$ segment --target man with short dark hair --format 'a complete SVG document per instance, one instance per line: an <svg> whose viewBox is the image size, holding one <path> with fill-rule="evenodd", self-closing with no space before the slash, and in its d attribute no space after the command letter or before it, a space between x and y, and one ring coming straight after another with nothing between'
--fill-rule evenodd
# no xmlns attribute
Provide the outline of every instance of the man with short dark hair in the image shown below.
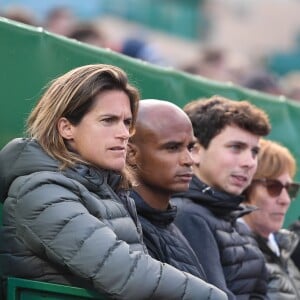
<svg viewBox="0 0 300 300"><path fill-rule="evenodd" d="M130 140L128 146L128 160L134 171L135 182L131 195L135 201L139 218L142 224L144 241L151 256L162 262L170 264L179 269L190 273L203 279L203 292L198 299L222 299L227 298L223 292L206 282L206 276L193 250L178 228L173 222L176 215L176 208L169 204L172 193L186 191L192 178L192 170L193 160L191 154L194 142L193 128L187 115L176 105L166 101L150 99L141 101L137 118L135 135Z"/></svg>
<svg viewBox="0 0 300 300"><path fill-rule="evenodd" d="M208 99L193 101L185 106L184 110L190 118L193 125L194 133L197 140L193 152L195 177L194 175L188 191L176 195L171 202L177 206L178 212L175 222L190 243L206 273L208 281L226 292L230 299L264 299L267 290L266 271L263 257L259 249L254 247L243 234L240 224L236 222L237 218L252 211L251 208L240 205L243 200L242 193L250 183L257 167L257 156L259 149L259 138L269 133L270 127L268 117L263 111L246 101L238 102L217 96Z"/></svg>

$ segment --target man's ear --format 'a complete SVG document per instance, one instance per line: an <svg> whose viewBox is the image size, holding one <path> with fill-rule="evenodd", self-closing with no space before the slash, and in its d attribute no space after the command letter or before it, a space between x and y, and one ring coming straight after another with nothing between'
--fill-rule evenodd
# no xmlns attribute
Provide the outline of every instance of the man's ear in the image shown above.
<svg viewBox="0 0 300 300"><path fill-rule="evenodd" d="M67 118L63 117L58 120L57 126L59 133L64 139L69 140L73 139L73 131L74 127Z"/></svg>
<svg viewBox="0 0 300 300"><path fill-rule="evenodd" d="M133 144L129 142L127 146L127 161L129 165L133 167L136 166L136 158L138 150L136 146L136 145Z"/></svg>

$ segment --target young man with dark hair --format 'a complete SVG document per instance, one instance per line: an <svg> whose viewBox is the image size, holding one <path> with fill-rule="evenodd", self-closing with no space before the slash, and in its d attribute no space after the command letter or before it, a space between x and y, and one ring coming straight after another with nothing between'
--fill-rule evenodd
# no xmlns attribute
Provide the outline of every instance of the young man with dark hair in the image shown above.
<svg viewBox="0 0 300 300"><path fill-rule="evenodd" d="M257 156L259 149L259 139L269 133L270 127L267 115L261 110L246 101L239 102L216 96L209 99L197 100L186 105L184 110L189 116L193 126L195 136L197 140L193 150L194 166L194 175L188 191L176 195L171 202L177 206L178 212L175 222L190 243L206 273L208 281L226 292L230 299L264 299L266 292L267 280L264 260L261 252L251 244L243 234L241 226L236 221L238 217L251 212L251 208L240 205L243 200L242 192L250 183L257 167Z"/></svg>

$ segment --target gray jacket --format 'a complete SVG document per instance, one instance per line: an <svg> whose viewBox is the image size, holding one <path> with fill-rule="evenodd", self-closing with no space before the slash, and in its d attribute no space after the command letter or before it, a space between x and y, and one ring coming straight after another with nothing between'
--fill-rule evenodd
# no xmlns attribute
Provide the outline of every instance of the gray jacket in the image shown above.
<svg viewBox="0 0 300 300"><path fill-rule="evenodd" d="M81 165L61 171L57 162L45 153L36 141L28 139L15 139L3 148L0 154L0 200L3 204L3 225L0 235L0 269L4 277L13 276L50 282L54 282L88 288L92 288L114 299L206 299L210 297L217 299L227 299L222 292L198 278L155 260L148 255L141 241L140 226L137 220L134 202L123 192L116 195L115 188L119 180L118 174Z"/></svg>
<svg viewBox="0 0 300 300"><path fill-rule="evenodd" d="M300 273L290 257L299 240L297 235L293 232L283 229L282 229L274 235L280 251L280 256L278 256L267 246L267 240L260 236L256 235L254 236L259 246L265 257L267 268L269 274L268 289L268 296L270 300L300 300Z"/></svg>

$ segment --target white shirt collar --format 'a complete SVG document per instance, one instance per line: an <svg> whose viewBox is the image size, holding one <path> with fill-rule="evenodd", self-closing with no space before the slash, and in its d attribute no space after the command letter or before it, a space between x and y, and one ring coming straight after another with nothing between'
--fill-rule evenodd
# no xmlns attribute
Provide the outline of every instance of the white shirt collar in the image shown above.
<svg viewBox="0 0 300 300"><path fill-rule="evenodd" d="M277 242L276 241L275 237L273 233L271 233L268 238L267 244L270 249L278 256L280 256L280 250Z"/></svg>

